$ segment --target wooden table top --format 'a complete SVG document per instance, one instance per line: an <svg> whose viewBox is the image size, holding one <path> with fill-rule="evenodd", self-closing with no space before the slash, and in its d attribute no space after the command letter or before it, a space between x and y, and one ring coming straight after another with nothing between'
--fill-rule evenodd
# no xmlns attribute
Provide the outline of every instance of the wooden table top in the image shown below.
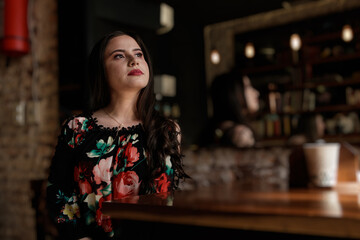
<svg viewBox="0 0 360 240"><path fill-rule="evenodd" d="M103 212L115 219L123 219L172 223L192 225L251 230L314 235L349 238L360 238L360 185L355 183L340 185L332 189L307 188L282 190L276 189L245 189L238 186L212 187L186 191L130 197L115 201L103 202Z"/></svg>

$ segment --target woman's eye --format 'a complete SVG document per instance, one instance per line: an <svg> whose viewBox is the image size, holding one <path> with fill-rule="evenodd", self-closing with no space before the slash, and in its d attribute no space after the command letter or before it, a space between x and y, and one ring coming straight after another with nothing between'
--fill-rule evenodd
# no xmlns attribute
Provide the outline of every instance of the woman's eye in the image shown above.
<svg viewBox="0 0 360 240"><path fill-rule="evenodd" d="M143 53L139 52L140 53L137 53L134 55L141 58L143 55Z"/></svg>
<svg viewBox="0 0 360 240"><path fill-rule="evenodd" d="M125 57L121 54L117 54L113 57L116 59L124 58Z"/></svg>

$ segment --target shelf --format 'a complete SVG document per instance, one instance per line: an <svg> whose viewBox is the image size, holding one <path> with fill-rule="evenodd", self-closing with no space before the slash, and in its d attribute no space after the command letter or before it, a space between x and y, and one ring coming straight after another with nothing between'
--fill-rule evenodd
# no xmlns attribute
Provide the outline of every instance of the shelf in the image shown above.
<svg viewBox="0 0 360 240"><path fill-rule="evenodd" d="M261 73L275 71L283 70L287 68L294 67L294 66L287 64L276 64L272 65L271 64L267 65L264 65L256 67L244 67L246 68L242 69L242 73L246 74L257 73Z"/></svg>
<svg viewBox="0 0 360 240"><path fill-rule="evenodd" d="M326 19L320 18L310 23L304 22L297 30L301 37L302 45L299 52L292 52L289 46L289 35L283 33L286 31L272 32L275 36L271 39L262 39L267 34L259 34L251 40L258 49L270 47L274 49L270 59L275 59L279 61L273 63L256 61L256 57L263 57L268 55L256 55L254 59L249 60L244 58L240 66L251 65L246 62L256 64L248 68L242 69L244 74L249 74L250 79L254 79L254 87L259 90L263 105L259 115L254 125L258 135L264 138L257 143L258 146L287 146L287 136L297 131L297 120L302 121L297 115L306 115L305 117L321 113L325 121L329 120L338 121L341 113L344 117L355 118L354 112L359 119L360 117L360 39L358 34L360 29L359 8L351 16L354 21L350 23L350 13L342 15L347 18ZM360 145L360 133L354 134L339 134L332 136L326 136L326 141L346 141ZM353 27L354 37L350 42L345 42L340 38L343 24L349 24ZM242 41L250 36L237 37L237 41ZM357 125L358 121L354 119L350 119ZM244 44L239 47L242 52ZM357 105L347 105L350 102Z"/></svg>
<svg viewBox="0 0 360 240"><path fill-rule="evenodd" d="M345 80L341 82L321 82L323 81L315 82L304 82L302 85L296 86L286 84L285 86L287 90L292 91L302 90L305 89L314 89L320 86L327 87L342 87L350 85L355 85L359 84L360 86L360 78L354 78L356 79Z"/></svg>
<svg viewBox="0 0 360 240"><path fill-rule="evenodd" d="M301 88L299 86L298 90L299 89L303 88L301 89L307 88L311 89L312 88L317 88L318 86L331 87L338 87L352 85L360 84L360 77L359 79L355 79L347 80L340 82L305 82Z"/></svg>
<svg viewBox="0 0 360 240"><path fill-rule="evenodd" d="M305 38L302 39L304 45L308 45L317 44L325 42L334 40L339 41L341 41L341 32L330 32L332 33L320 34L322 35L313 36Z"/></svg>
<svg viewBox="0 0 360 240"><path fill-rule="evenodd" d="M346 61L357 59L360 59L360 52L355 52L357 53L338 55L340 56L334 56L321 59L309 60L306 61L305 65L315 65L327 63L341 62Z"/></svg>
<svg viewBox="0 0 360 240"><path fill-rule="evenodd" d="M242 69L242 73L246 74L257 73L263 73L275 71L284 70L287 68L297 68L301 66L302 65L315 65L329 63L337 62L348 61L356 59L360 59L360 52L355 52L357 53L338 55L340 56L334 56L321 59L309 60L305 61L307 62L300 63L300 65L288 64L272 64L264 65L253 67L245 67Z"/></svg>
<svg viewBox="0 0 360 240"><path fill-rule="evenodd" d="M324 140L327 142L345 142L358 146L360 146L360 140L359 133L351 133L353 134L348 134L328 135L324 136ZM255 146L256 148L273 147L281 147L288 146L288 137L268 137L270 138L263 139L258 141Z"/></svg>
<svg viewBox="0 0 360 240"><path fill-rule="evenodd" d="M360 110L360 105L353 106L347 105L332 105L330 106L326 106L316 107L316 109L312 111L304 111L304 113L309 112L321 113L322 112L348 112Z"/></svg>
<svg viewBox="0 0 360 240"><path fill-rule="evenodd" d="M360 105L355 105L353 106L344 104L342 105L337 105L321 106L317 107L313 110L305 111L296 111L282 112L278 112L271 113L269 112L263 114L265 115L273 114L282 115L292 115L301 114L316 113L335 112L347 112L356 111L360 110Z"/></svg>

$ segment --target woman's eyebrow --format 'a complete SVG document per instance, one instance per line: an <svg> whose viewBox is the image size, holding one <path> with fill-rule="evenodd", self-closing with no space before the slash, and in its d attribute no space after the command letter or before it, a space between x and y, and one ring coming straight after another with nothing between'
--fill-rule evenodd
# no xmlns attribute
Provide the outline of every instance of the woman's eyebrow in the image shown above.
<svg viewBox="0 0 360 240"><path fill-rule="evenodd" d="M121 52L123 53L126 51L122 49L116 49L110 53L109 55L110 57L113 53L117 52Z"/></svg>
<svg viewBox="0 0 360 240"><path fill-rule="evenodd" d="M116 49L110 53L109 55L110 57L113 53L117 52L121 52L123 53L126 51L123 49ZM136 48L132 50L133 52L138 51L142 51L142 49L140 48Z"/></svg>

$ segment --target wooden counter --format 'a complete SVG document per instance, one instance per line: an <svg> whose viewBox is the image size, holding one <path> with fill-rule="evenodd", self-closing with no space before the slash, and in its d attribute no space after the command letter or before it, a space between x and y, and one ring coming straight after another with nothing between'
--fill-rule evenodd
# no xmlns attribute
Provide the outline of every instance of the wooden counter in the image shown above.
<svg viewBox="0 0 360 240"><path fill-rule="evenodd" d="M333 189L292 189L288 190L248 189L237 186L212 187L188 191L178 191L173 193L157 194L124 198L118 201L103 202L103 212L118 220L122 219L182 224L196 226L202 226L272 232L346 238L360 238L360 186L355 183L340 185Z"/></svg>

